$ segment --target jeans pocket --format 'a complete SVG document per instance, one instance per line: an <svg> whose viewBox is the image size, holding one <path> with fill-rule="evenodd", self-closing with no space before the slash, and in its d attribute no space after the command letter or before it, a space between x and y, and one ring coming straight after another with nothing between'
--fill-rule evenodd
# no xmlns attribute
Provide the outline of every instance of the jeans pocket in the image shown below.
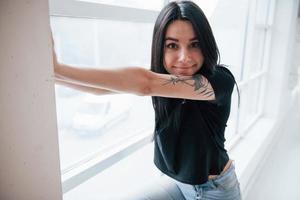
<svg viewBox="0 0 300 200"><path fill-rule="evenodd" d="M237 188L238 190L239 186L239 183L237 177L235 173L231 173L227 175L220 178L221 179L215 178L217 179L213 180L212 181L217 189L224 190L231 190Z"/></svg>

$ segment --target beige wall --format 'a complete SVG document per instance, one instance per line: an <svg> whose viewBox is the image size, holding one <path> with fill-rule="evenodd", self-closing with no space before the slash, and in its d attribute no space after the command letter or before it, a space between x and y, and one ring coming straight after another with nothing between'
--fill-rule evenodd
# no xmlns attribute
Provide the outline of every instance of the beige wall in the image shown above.
<svg viewBox="0 0 300 200"><path fill-rule="evenodd" d="M51 78L52 71L51 48L49 21L48 0L28 0L24 1L10 0L0 0L0 46L0 110L1 114L0 119L0 200L40 200L47 199L51 200L62 199L59 163L58 140L55 107L54 84Z"/></svg>

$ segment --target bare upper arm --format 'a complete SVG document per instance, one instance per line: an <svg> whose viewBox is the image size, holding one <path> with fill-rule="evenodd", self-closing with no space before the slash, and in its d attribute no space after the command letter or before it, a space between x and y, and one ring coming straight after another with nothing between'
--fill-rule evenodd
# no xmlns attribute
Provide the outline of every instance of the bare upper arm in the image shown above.
<svg viewBox="0 0 300 200"><path fill-rule="evenodd" d="M199 74L192 76L178 76L167 74L161 74L150 71L149 76L149 83L146 95L153 96L157 96L175 98L180 98L198 100L215 100L215 94L213 89L207 78Z"/></svg>

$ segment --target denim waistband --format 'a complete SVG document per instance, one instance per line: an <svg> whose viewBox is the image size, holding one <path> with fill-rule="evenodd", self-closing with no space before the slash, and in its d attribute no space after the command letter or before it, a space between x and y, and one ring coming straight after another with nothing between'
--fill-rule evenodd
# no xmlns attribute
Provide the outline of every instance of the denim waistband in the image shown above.
<svg viewBox="0 0 300 200"><path fill-rule="evenodd" d="M198 185L194 185L198 188L215 188L217 184L218 185L219 185L223 183L225 184L229 182L231 182L236 179L237 179L235 172L235 165L233 159L230 165L227 170L223 173L209 180L205 183Z"/></svg>
<svg viewBox="0 0 300 200"><path fill-rule="evenodd" d="M222 173L211 179L213 181L221 180L229 176L234 173L235 173L235 164L233 159L231 163L230 164L230 165L226 171Z"/></svg>
<svg viewBox="0 0 300 200"><path fill-rule="evenodd" d="M215 197L213 198L208 198L211 199L237 199L238 195L240 200L240 193L239 184L235 171L235 165L233 160L227 170L213 178L202 184L196 185L188 184L176 181L178 186L180 189L182 193L186 198L187 199L200 199L208 197L206 196ZM222 195L229 194L230 193L230 197L219 198L221 194ZM230 191L229 193L227 192Z"/></svg>

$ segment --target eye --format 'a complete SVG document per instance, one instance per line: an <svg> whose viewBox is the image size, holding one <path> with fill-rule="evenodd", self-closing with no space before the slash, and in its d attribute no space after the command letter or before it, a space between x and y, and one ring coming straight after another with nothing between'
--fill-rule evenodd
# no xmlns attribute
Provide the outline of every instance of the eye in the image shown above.
<svg viewBox="0 0 300 200"><path fill-rule="evenodd" d="M200 48L200 44L197 40L197 42L192 42L191 45L192 48Z"/></svg>
<svg viewBox="0 0 300 200"><path fill-rule="evenodd" d="M166 44L166 47L170 49L177 49L178 47L179 46L175 43L168 43L170 44Z"/></svg>

